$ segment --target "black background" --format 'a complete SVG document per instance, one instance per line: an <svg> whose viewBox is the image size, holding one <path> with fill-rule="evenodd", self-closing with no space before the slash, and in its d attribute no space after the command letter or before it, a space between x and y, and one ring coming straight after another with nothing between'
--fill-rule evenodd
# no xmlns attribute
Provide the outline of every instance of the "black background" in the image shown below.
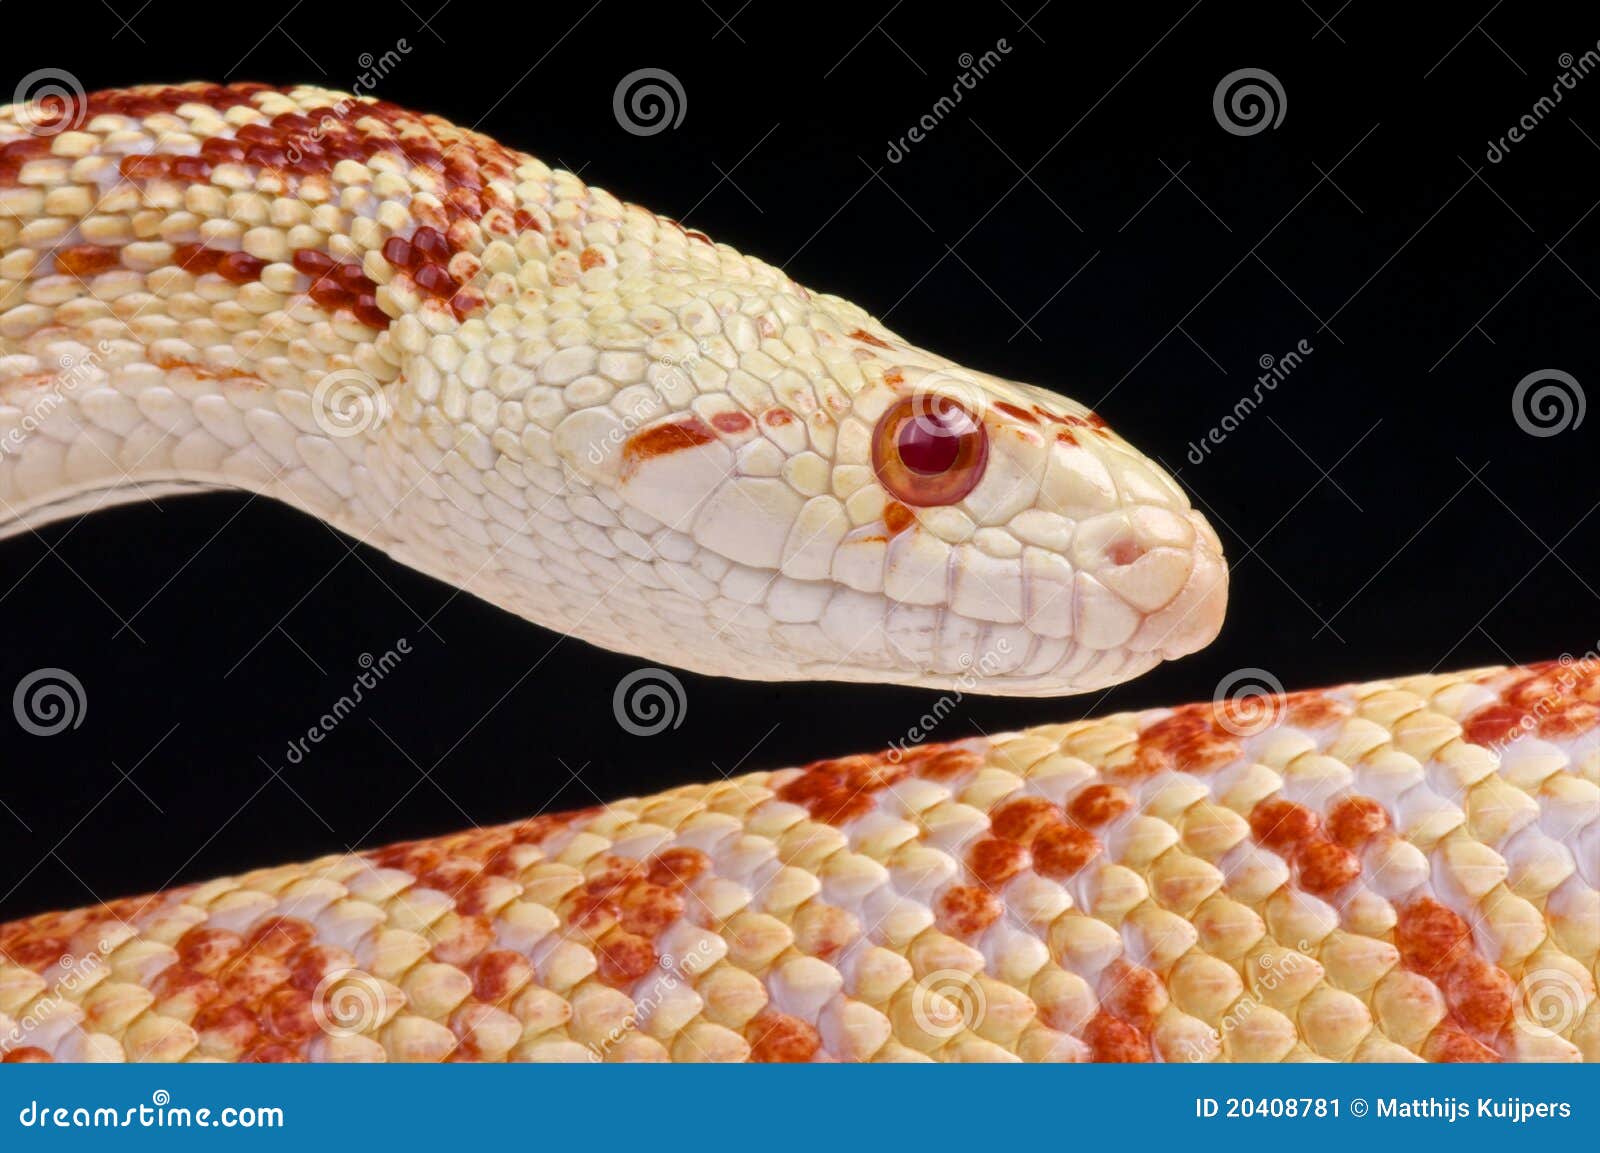
<svg viewBox="0 0 1600 1153"><path fill-rule="evenodd" d="M672 7L407 4L200 5L112 0L72 8L6 6L10 69L66 68L89 89L163 79L357 82L364 55L409 47L376 94L468 124L786 268L801 283L854 298L903 335L973 366L1068 391L1174 470L1211 516L1233 561L1232 606L1213 647L1104 695L1052 700L965 699L937 738L1206 697L1235 670L1259 666L1290 688L1587 651L1600 637L1595 415L1558 436L1530 437L1512 417L1512 389L1530 372L1557 368L1600 388L1600 72L1585 79L1497 164L1484 155L1600 36L1595 17L1501 7L1414 18L1374 3L1123 5L1092 26L1066 1L961 5L690 2ZM268 501L223 494L109 511L0 543L0 697L39 667L66 668L85 686L81 724L52 738L28 735L0 708L0 916L18 916L355 846L367 846L880 745L903 734L938 694L873 686L779 686L686 676L682 726L651 738L626 734L612 717L612 690L637 663L534 627L441 586ZM681 125L647 138L623 132L612 110L618 80L645 66L671 71L687 97ZM1246 137L1223 131L1212 106L1222 76L1248 66L1272 72L1287 97L1280 125ZM413 650L352 717L298 765L286 747L351 686L361 659L404 638ZM1261 356L1280 356L1305 339L1314 353L1200 465L1184 456L1253 386ZM980 55L1004 39L1011 52L898 164L885 153L958 79L963 54Z"/></svg>

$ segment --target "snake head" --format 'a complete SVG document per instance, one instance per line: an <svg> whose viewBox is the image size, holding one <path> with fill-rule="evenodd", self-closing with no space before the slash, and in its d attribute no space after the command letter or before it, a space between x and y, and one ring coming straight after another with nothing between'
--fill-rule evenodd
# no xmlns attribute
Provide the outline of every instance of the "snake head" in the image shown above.
<svg viewBox="0 0 1600 1153"><path fill-rule="evenodd" d="M128 391L92 390L57 423L139 443L143 477L160 486L234 484L281 498L507 610L603 646L710 673L761 678L900 682L981 692L1051 694L1103 687L1206 644L1219 628L1227 584L1218 539L1171 480L1084 409L1051 393L964 369L902 341L844 299L808 292L781 271L471 131L379 101L309 88L180 85L94 95L82 132L66 132L55 105L42 126L0 108L4 203L8 301L0 329L12 376L53 359L58 335L116 334L116 357L142 355ZM83 494L135 480L109 451L62 456L45 436L0 488L58 511ZM138 298L156 311L119 321L106 301ZM235 199L254 207L247 227L236 219ZM61 501L43 499L52 477L64 484Z"/></svg>
<svg viewBox="0 0 1600 1153"><path fill-rule="evenodd" d="M668 558L651 558L648 577L667 587L638 590L643 599L682 606L666 622L605 643L704 671L759 678L882 681L996 694L1051 695L1103 688L1205 646L1220 628L1226 599L1226 570L1217 536L1170 477L1083 407L1052 392L958 367L900 341L845 301L806 294L803 323L764 328L740 314L718 316L709 302L679 324L746 335L749 353L727 357L675 330L659 340L643 408L631 425L615 400L603 410L573 414L554 434L561 456L633 513L666 530L649 538Z"/></svg>
<svg viewBox="0 0 1600 1153"><path fill-rule="evenodd" d="M962 369L920 363L910 354L884 372L887 402L874 423L870 454L872 477L885 496L885 525L895 529L884 559L883 592L899 603L943 610L928 656L946 673L951 663L975 673L975 691L1038 694L1101 688L1208 645L1220 628L1226 602L1227 572L1217 535L1167 473L1128 444L1090 410L1049 391ZM951 644L950 616L962 622Z"/></svg>

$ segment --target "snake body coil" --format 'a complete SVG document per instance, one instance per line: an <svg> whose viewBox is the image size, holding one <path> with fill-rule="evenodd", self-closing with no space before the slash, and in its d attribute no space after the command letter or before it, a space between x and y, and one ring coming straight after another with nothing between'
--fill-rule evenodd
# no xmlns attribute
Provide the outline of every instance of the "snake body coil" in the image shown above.
<svg viewBox="0 0 1600 1153"><path fill-rule="evenodd" d="M1600 661L1398 679L1392 682L1131 714L726 779L592 809L273 869L0 926L0 1040L8 1060L951 1061L1600 1060Z"/></svg>

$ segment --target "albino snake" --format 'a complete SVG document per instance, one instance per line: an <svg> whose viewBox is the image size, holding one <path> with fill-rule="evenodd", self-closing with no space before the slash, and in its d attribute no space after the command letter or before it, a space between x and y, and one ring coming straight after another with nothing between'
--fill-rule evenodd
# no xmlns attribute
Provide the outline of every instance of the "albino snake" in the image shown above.
<svg viewBox="0 0 1600 1153"><path fill-rule="evenodd" d="M1079 404L959 366L907 344L856 307L470 131L384 103L314 89L192 85L115 91L0 110L0 520L12 532L121 500L231 486L275 497L516 614L605 647L708 673L764 679L839 679L1046 696L1111 685L1206 644L1219 629L1228 583L1217 537L1169 478ZM1121 717L751 776L595 810L254 874L0 927L0 1047L9 1059L1177 1059L1599 1057L1596 669L1582 664L1446 677Z"/></svg>

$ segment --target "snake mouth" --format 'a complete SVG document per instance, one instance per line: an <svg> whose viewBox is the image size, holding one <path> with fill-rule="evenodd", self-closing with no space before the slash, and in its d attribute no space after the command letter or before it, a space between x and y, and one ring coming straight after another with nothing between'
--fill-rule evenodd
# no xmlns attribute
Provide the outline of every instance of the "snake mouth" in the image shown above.
<svg viewBox="0 0 1600 1153"><path fill-rule="evenodd" d="M1145 536L1108 536L1090 564L1079 570L1059 554L1032 547L1011 558L990 556L976 543L946 544L919 522L928 512L891 505L883 522L849 533L808 581L779 576L772 606L800 606L778 629L784 643L801 661L795 676L854 681L888 681L986 695L1059 695L1106 687L1207 645L1220 630L1227 597L1227 571L1216 536L1197 513L1138 519ZM1189 533L1185 549L1155 541L1154 530ZM1128 513L1120 513L1123 533L1131 533Z"/></svg>

